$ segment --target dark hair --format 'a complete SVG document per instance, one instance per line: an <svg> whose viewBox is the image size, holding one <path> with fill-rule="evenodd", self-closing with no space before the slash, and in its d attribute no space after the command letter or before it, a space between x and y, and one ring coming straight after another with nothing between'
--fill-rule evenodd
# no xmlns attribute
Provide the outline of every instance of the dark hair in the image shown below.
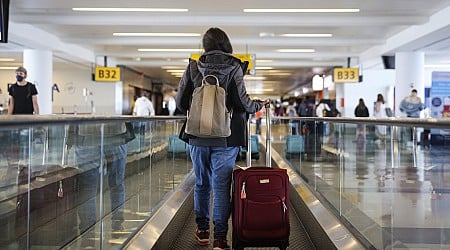
<svg viewBox="0 0 450 250"><path fill-rule="evenodd" d="M359 99L358 108L362 108L366 107L364 101L364 99L362 98Z"/></svg>
<svg viewBox="0 0 450 250"><path fill-rule="evenodd" d="M27 75L27 71L24 67L20 66L16 69L16 71L14 72L18 73L16 72L21 72L25 74L26 75Z"/></svg>
<svg viewBox="0 0 450 250"><path fill-rule="evenodd" d="M416 89L412 89L411 93L412 92L413 93L417 93L417 90Z"/></svg>
<svg viewBox="0 0 450 250"><path fill-rule="evenodd" d="M203 37L203 47L206 53L207 52L215 50L219 50L231 54L233 51L230 41L228 37L224 31L218 28L213 27L207 30Z"/></svg>
<svg viewBox="0 0 450 250"><path fill-rule="evenodd" d="M382 94L378 94L377 97L377 102L380 102L384 104L385 103L384 98Z"/></svg>

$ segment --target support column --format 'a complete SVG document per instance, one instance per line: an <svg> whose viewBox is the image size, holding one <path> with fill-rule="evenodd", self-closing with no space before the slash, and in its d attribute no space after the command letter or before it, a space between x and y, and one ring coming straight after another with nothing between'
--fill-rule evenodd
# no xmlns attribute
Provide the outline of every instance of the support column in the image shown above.
<svg viewBox="0 0 450 250"><path fill-rule="evenodd" d="M27 81L35 84L38 91L38 102L41 115L48 114L52 114L52 100L51 100L53 81L53 75L52 52L44 50L36 50L26 49L23 53L23 65L27 70Z"/></svg>
<svg viewBox="0 0 450 250"><path fill-rule="evenodd" d="M398 52L395 56L395 70L396 74L395 93L395 112L396 116L405 117L406 115L400 112L399 107L401 100L405 97L409 95L412 89L416 89L418 91L417 95L424 101L424 52Z"/></svg>

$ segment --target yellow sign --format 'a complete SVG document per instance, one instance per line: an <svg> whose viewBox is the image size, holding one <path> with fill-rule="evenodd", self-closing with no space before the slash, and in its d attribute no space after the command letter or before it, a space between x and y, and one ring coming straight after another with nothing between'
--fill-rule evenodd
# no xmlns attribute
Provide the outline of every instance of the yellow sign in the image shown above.
<svg viewBox="0 0 450 250"><path fill-rule="evenodd" d="M249 62L248 69L247 67L248 71L253 70L254 70L254 62L255 56L252 54L233 54L231 55L241 60L242 62L247 61ZM201 54L191 54L191 58L194 60L198 60L200 58Z"/></svg>
<svg viewBox="0 0 450 250"><path fill-rule="evenodd" d="M342 83L355 82L359 82L359 69L357 68L334 68L333 75L333 81L336 83Z"/></svg>
<svg viewBox="0 0 450 250"><path fill-rule="evenodd" d="M112 82L116 82L120 81L120 68L118 67L96 67L95 70L95 81Z"/></svg>

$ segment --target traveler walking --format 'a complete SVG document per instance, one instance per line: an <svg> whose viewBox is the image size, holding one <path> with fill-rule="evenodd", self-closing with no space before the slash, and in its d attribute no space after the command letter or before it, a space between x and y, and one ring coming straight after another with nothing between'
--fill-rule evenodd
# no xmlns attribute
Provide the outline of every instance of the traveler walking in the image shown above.
<svg viewBox="0 0 450 250"><path fill-rule="evenodd" d="M189 145L190 153L196 178L194 193L194 209L196 216L197 229L195 233L195 237L200 245L209 245L210 212L210 192L214 192L213 209L214 235L213 249L229 249L226 238L228 230L228 222L230 214L230 193L232 173L235 166L235 162L240 146L245 146L247 141L246 126L246 113L253 114L262 108L262 104L251 100L247 94L243 79L244 71L241 61L231 55L233 50L227 34L219 28L210 28L203 36L203 44L204 52L197 61L191 59L180 82L176 99L177 109L186 114L190 107L190 102L194 89L201 86L203 78L208 75L213 75L217 77L220 84L227 92L227 107L232 110L231 133L230 137L204 138L189 136Z"/></svg>

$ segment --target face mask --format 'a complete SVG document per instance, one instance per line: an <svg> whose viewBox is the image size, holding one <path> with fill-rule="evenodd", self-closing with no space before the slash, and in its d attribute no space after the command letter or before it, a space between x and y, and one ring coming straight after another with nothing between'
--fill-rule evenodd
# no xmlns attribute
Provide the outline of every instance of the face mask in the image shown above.
<svg viewBox="0 0 450 250"><path fill-rule="evenodd" d="M24 77L20 75L16 75L16 77L17 81L21 82L24 78Z"/></svg>

